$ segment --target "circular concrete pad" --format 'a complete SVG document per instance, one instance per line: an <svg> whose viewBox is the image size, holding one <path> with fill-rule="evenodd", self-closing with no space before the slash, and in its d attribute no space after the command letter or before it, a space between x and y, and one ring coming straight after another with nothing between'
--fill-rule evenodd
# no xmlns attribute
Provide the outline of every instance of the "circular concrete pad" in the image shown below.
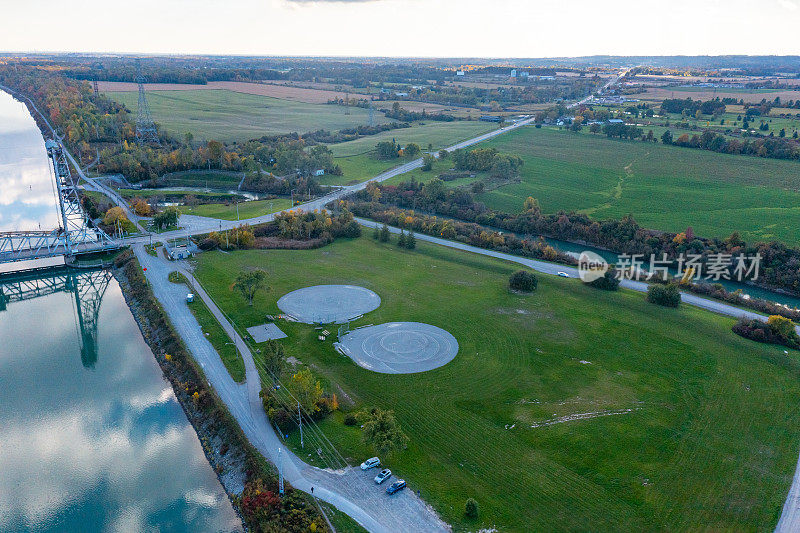
<svg viewBox="0 0 800 533"><path fill-rule="evenodd" d="M318 285L295 290L285 295L278 300L277 305L283 312L305 323L342 323L362 315L379 307L381 301L379 296L372 291L362 287L349 285Z"/></svg>
<svg viewBox="0 0 800 533"><path fill-rule="evenodd" d="M415 322L393 322L354 330L340 338L339 348L360 366L374 372L399 374L422 372L437 368L450 362L458 353L458 342L450 333L440 328L427 324Z"/></svg>

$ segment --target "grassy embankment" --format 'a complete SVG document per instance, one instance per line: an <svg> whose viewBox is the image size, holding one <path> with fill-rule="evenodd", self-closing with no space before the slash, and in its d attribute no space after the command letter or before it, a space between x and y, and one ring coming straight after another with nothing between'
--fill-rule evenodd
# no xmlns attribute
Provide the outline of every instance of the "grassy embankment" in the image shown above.
<svg viewBox="0 0 800 533"><path fill-rule="evenodd" d="M308 251L251 251L203 254L198 260L197 277L240 328L262 323L265 314L278 312L275 301L288 291L320 283L348 283L366 286L381 295L382 305L352 326L402 320L427 322L449 330L460 342L459 356L445 367L419 374L385 375L364 370L334 351L330 342L320 342L311 326L282 322L287 351L322 377L326 388L338 393L344 408L375 406L393 410L411 440L408 449L385 461L459 530L492 527L512 531L585 529L589 523L595 531L710 528L746 530L774 527L793 475L800 438L800 414L795 407L800 396L800 361L797 353L748 341L730 332L733 320L687 306L674 310L649 305L641 293L597 291L574 280L541 276L538 292L525 297L507 290L508 275L518 267L501 261L422 243L412 252L362 238ZM353 465L372 453L360 440L359 428L344 426L339 412L319 425ZM238 272L256 267L268 270L270 290L258 293L251 308L230 288ZM531 427L569 415L627 410L631 412ZM463 503L470 495L478 500L481 514L477 524L463 517Z"/></svg>

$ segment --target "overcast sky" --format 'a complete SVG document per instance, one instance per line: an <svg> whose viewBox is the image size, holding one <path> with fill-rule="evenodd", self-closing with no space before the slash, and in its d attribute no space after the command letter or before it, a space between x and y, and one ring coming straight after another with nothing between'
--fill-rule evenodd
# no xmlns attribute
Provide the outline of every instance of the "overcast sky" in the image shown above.
<svg viewBox="0 0 800 533"><path fill-rule="evenodd" d="M634 55L800 54L800 0L307 0L137 0L131 3L114 0L0 0L0 51L58 51L290 55L411 56L434 57L545 57L605 54Z"/></svg>

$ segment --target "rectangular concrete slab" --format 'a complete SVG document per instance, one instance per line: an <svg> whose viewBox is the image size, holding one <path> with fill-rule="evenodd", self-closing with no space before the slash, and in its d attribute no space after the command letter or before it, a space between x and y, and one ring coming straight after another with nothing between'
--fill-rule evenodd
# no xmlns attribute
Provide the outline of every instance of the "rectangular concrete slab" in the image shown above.
<svg viewBox="0 0 800 533"><path fill-rule="evenodd" d="M265 342L269 340L280 339L288 336L273 323L264 324L247 328L248 333L254 340L257 343Z"/></svg>

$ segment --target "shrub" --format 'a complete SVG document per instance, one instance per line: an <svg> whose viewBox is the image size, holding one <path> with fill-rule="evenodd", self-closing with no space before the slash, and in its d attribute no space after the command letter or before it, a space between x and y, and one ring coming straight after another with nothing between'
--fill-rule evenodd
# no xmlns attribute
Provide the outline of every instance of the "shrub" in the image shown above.
<svg viewBox="0 0 800 533"><path fill-rule="evenodd" d="M773 315L766 322L756 319L747 319L743 317L733 326L732 331L741 336L758 342L783 345L791 348L800 349L800 340L794 328L794 324L786 318Z"/></svg>
<svg viewBox="0 0 800 533"><path fill-rule="evenodd" d="M468 518L473 519L477 519L479 511L477 501L471 497L466 500L465 507L465 514Z"/></svg>
<svg viewBox="0 0 800 533"><path fill-rule="evenodd" d="M533 292L538 286L538 279L536 275L531 272L523 270L515 271L510 277L509 282L509 287L513 290L525 292Z"/></svg>
<svg viewBox="0 0 800 533"><path fill-rule="evenodd" d="M351 413L348 413L344 418L344 425L349 426L354 426L358 425L358 421L355 415Z"/></svg>
<svg viewBox="0 0 800 533"><path fill-rule="evenodd" d="M668 307L678 307L681 300L680 292L678 289L677 285L671 284L665 285L655 284L648 287L647 300L651 303Z"/></svg>
<svg viewBox="0 0 800 533"><path fill-rule="evenodd" d="M605 273L603 277L599 278L588 283L591 286L602 290L615 291L619 289L620 279L618 278L617 271L613 268L609 268Z"/></svg>

